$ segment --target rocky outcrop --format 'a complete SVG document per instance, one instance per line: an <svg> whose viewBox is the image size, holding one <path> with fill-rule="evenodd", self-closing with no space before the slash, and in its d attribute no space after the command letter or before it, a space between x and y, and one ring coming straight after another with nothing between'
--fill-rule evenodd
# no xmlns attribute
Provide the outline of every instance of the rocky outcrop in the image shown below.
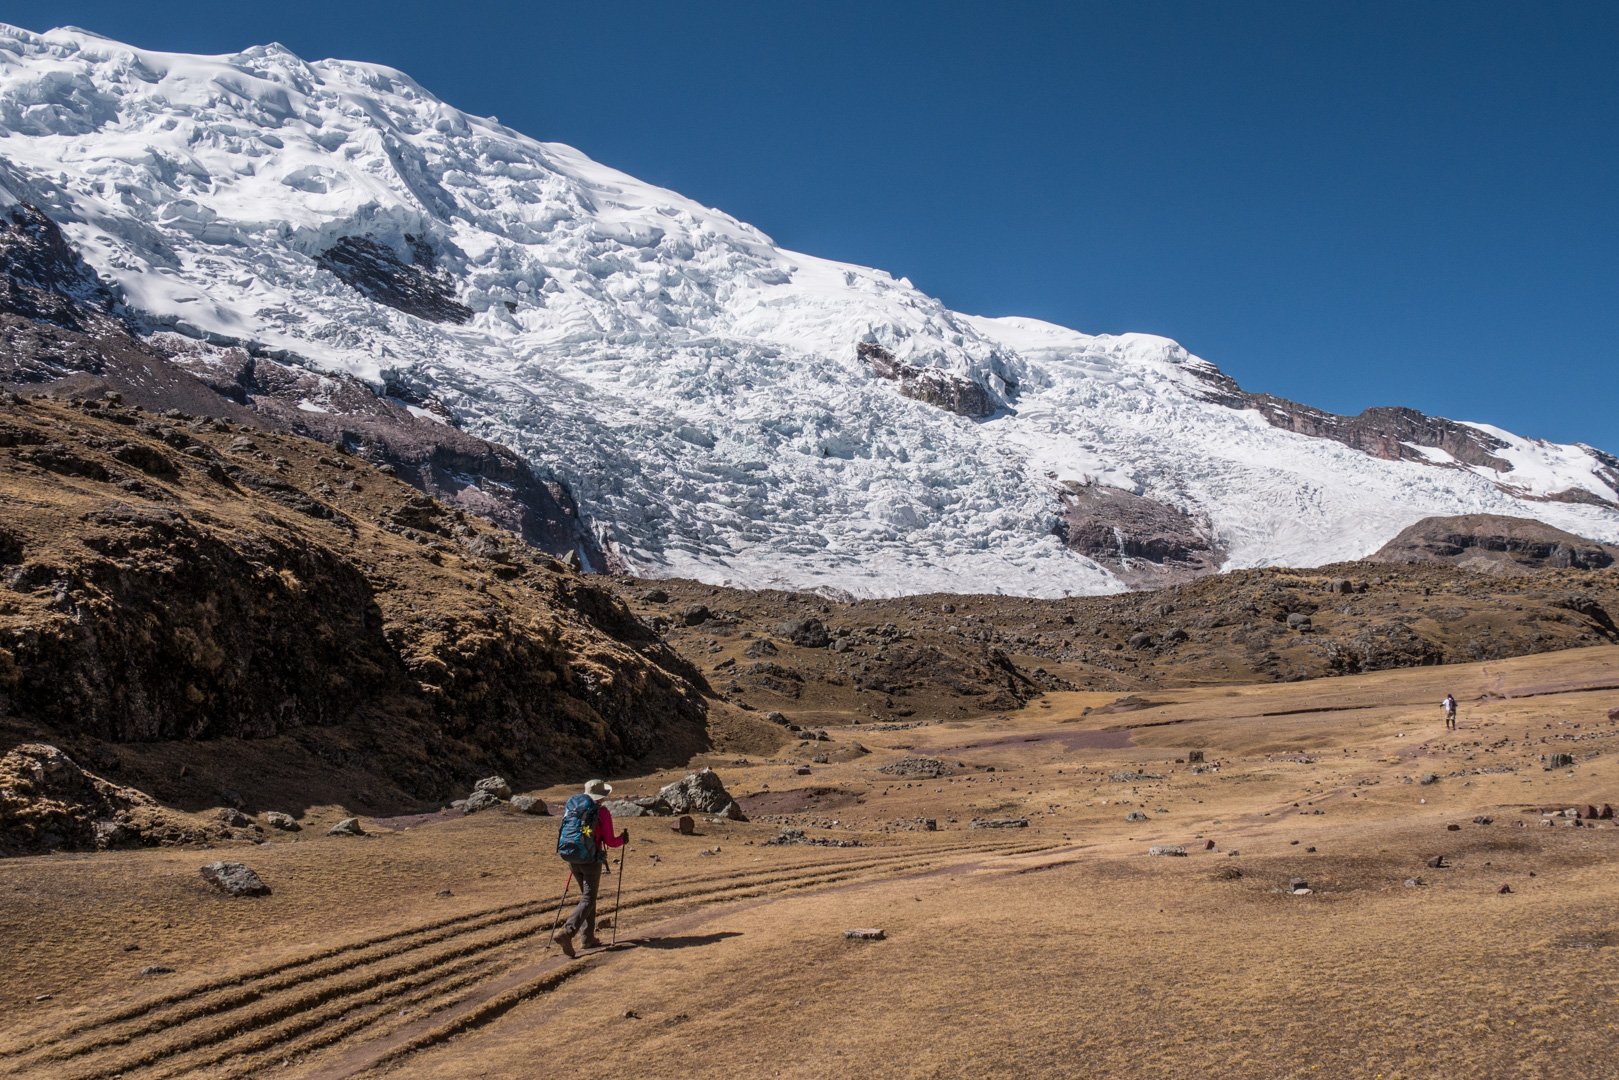
<svg viewBox="0 0 1619 1080"><path fill-rule="evenodd" d="M405 239L412 251L412 261L406 264L393 249L369 236L345 236L316 257L316 262L354 289L374 301L429 321L462 324L471 320L472 310L455 300L454 283L449 277L436 271L434 252L425 240L406 234Z"/></svg>
<svg viewBox="0 0 1619 1080"><path fill-rule="evenodd" d="M1068 547L1103 565L1133 587L1153 587L1218 572L1225 555L1207 518L1193 516L1154 499L1103 484L1073 485L1059 494L1062 510L1056 532Z"/></svg>
<svg viewBox="0 0 1619 1080"><path fill-rule="evenodd" d="M1619 550L1531 519L1493 515L1465 515L1426 518L1407 528L1363 561L1375 563L1441 563L1484 573L1503 574L1526 574L1543 567L1595 570L1613 565Z"/></svg>
<svg viewBox="0 0 1619 1080"><path fill-rule="evenodd" d="M717 814L739 820L743 820L741 811L715 772L709 767L663 787L658 793L657 800L666 805L672 813L681 814L688 813Z"/></svg>
<svg viewBox="0 0 1619 1080"><path fill-rule="evenodd" d="M143 792L113 783L83 769L58 747L44 744L22 744L0 758L0 857L64 850L99 850L201 841L223 833L221 826L202 823L164 809Z"/></svg>
<svg viewBox="0 0 1619 1080"><path fill-rule="evenodd" d="M998 406L990 392L977 382L966 380L937 369L916 366L897 360L890 351L872 342L857 343L857 354L877 376L897 383L900 394L956 414L975 419L982 419L993 414Z"/></svg>

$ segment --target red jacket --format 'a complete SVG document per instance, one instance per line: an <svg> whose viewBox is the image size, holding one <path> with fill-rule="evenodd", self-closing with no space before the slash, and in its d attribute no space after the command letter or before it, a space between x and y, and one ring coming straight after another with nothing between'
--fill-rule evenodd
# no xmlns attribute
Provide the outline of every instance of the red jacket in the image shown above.
<svg viewBox="0 0 1619 1080"><path fill-rule="evenodd" d="M615 834L611 813L605 806L598 804L598 822L597 831L599 842L603 847L619 847L625 843L625 836Z"/></svg>

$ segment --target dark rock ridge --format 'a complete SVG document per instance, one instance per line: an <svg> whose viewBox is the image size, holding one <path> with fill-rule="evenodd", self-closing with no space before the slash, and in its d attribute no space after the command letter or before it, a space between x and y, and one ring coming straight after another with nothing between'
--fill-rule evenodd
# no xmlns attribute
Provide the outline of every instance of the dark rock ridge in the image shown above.
<svg viewBox="0 0 1619 1080"><path fill-rule="evenodd" d="M393 465L402 479L443 502L484 517L553 555L578 554L591 569L605 569L609 561L582 518L570 490L556 478L538 477L514 451L469 435L444 421L450 410L397 380L380 393L351 376L319 374L253 345L193 337L177 331L142 336L115 294L91 273L48 214L22 203L0 218L0 387L27 392L44 390L61 397L97 399L113 393L150 411L219 417L256 428L290 432L338 446L370 463ZM412 406L436 418L411 413Z"/></svg>
<svg viewBox="0 0 1619 1080"><path fill-rule="evenodd" d="M1533 519L1494 515L1464 515L1426 518L1404 530L1364 561L1376 563L1442 563L1485 573L1526 574L1545 567L1596 570L1613 565L1619 550L1578 536Z"/></svg>
<svg viewBox="0 0 1619 1080"><path fill-rule="evenodd" d="M1502 474L1501 487L1511 489L1512 464L1494 453L1507 445L1502 441L1474 427L1404 407L1369 407L1356 416L1344 416L1267 394L1244 391L1236 381L1213 366L1188 368L1207 384L1207 398L1232 408L1257 410L1272 426L1313 437L1330 439L1371 455L1390 460L1405 460L1446 467L1413 447L1420 446L1442 449L1460 463L1497 470ZM1611 505L1608 501L1585 489L1575 488L1542 497L1548 500ZM1606 465L1601 477L1610 487L1619 488L1619 457L1584 446Z"/></svg>
<svg viewBox="0 0 1619 1080"><path fill-rule="evenodd" d="M342 238L315 258L316 262L354 289L374 301L429 321L462 324L472 319L472 310L454 299L453 283L449 277L436 271L433 249L425 240L407 234L405 238L412 250L413 261L405 264L391 247L377 242L372 236Z"/></svg>
<svg viewBox="0 0 1619 1080"><path fill-rule="evenodd" d="M1219 571L1225 555L1207 519L1188 514L1161 502L1105 484L1074 485L1059 494L1063 510L1055 531L1068 547L1098 562L1133 587L1160 585Z"/></svg>
<svg viewBox="0 0 1619 1080"><path fill-rule="evenodd" d="M900 394L962 416L979 419L992 415L997 407L994 398L986 388L974 381L966 380L937 369L921 367L898 361L890 351L872 342L857 343L857 353L877 376L897 383Z"/></svg>

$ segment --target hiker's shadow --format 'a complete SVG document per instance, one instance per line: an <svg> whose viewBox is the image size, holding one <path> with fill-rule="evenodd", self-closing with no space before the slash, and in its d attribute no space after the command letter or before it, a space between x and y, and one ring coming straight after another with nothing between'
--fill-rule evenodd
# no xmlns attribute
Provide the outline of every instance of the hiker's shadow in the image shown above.
<svg viewBox="0 0 1619 1080"><path fill-rule="evenodd" d="M646 939L638 943L642 948L659 949L679 949L713 944L728 938L741 936L740 932L717 932L702 935L662 937Z"/></svg>

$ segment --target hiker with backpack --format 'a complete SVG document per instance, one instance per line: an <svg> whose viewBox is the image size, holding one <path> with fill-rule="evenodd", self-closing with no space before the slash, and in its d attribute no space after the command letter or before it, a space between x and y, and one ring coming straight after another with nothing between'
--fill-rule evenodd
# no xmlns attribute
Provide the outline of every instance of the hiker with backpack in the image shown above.
<svg viewBox="0 0 1619 1080"><path fill-rule="evenodd" d="M612 791L612 787L598 778L587 782L582 793L570 797L565 804L558 836L558 853L570 866L572 878L580 884L581 896L578 904L562 928L553 935L553 940L569 958L576 956L573 937L583 929L582 945L587 949L601 945L596 936L596 905L601 873L606 861L606 848L623 846L628 840L627 830L615 837L610 810L600 804Z"/></svg>
<svg viewBox="0 0 1619 1080"><path fill-rule="evenodd" d="M1454 730L1457 726L1457 702L1452 694L1447 693L1446 698L1441 702L1444 712L1445 726L1447 730Z"/></svg>

